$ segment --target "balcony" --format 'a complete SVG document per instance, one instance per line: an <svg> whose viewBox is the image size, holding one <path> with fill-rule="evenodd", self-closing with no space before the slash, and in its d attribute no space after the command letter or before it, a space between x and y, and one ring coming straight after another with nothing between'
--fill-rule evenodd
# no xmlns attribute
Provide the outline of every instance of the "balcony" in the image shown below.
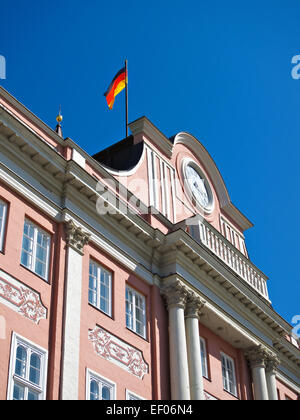
<svg viewBox="0 0 300 420"><path fill-rule="evenodd" d="M190 233L193 238L204 245L254 289L265 299L270 303L267 286L267 277L245 256L220 233L214 227L204 220L198 220L196 224L190 224Z"/></svg>

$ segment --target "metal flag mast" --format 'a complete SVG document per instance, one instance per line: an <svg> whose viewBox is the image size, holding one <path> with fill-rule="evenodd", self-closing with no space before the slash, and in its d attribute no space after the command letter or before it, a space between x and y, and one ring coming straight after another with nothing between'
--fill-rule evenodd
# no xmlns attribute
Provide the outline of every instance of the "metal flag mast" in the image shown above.
<svg viewBox="0 0 300 420"><path fill-rule="evenodd" d="M128 61L126 58L125 63L125 97L126 121L126 139L128 136Z"/></svg>

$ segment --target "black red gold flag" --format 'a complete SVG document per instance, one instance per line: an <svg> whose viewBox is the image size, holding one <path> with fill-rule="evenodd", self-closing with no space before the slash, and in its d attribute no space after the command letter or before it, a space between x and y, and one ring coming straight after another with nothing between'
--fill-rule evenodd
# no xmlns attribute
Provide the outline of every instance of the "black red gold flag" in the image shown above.
<svg viewBox="0 0 300 420"><path fill-rule="evenodd" d="M126 67L124 67L118 72L112 81L108 89L107 90L104 95L106 99L109 109L112 109L114 104L115 98L126 86L127 80L127 74Z"/></svg>

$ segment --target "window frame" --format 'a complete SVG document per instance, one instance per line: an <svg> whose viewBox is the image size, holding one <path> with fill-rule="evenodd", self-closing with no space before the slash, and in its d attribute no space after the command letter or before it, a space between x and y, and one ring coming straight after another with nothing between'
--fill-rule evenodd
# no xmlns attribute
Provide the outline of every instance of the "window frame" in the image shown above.
<svg viewBox="0 0 300 420"><path fill-rule="evenodd" d="M49 283L50 259L51 244L52 240L51 234L42 228L37 224L33 222L28 218L25 218L23 228L22 240L21 255L21 266L27 269L32 272L36 275L44 280ZM39 231L48 238L46 252L47 252L45 266L46 264L45 275L43 276L37 272L35 268L37 257L37 238ZM32 251L32 258L30 266L23 264L22 259L24 251L27 255L29 253L23 248L24 234L25 223L32 226L34 230L33 244Z"/></svg>
<svg viewBox="0 0 300 420"><path fill-rule="evenodd" d="M112 318L112 303L113 295L112 291L113 287L113 272L105 268L100 264L91 258L89 262L89 273L88 296L88 303L106 315ZM102 271L108 274L109 276L109 311L107 312L102 309L101 308L101 273ZM90 276L91 278L90 270L91 264L95 266L97 271L97 275L96 280L97 281L96 288L96 304L90 301L89 295L91 290L94 294L94 292L90 287Z"/></svg>
<svg viewBox="0 0 300 420"><path fill-rule="evenodd" d="M139 400L146 400L146 399L135 393L127 389L126 390L126 400L136 401ZM130 396L134 397L131 400Z"/></svg>
<svg viewBox="0 0 300 420"><path fill-rule="evenodd" d="M0 225L0 252L3 253L4 249L4 242L5 238L7 221L8 207L8 203L1 199L0 200L0 205L3 205L3 212L2 219Z"/></svg>
<svg viewBox="0 0 300 420"><path fill-rule="evenodd" d="M199 338L200 340L200 347L202 366L202 376L207 379L209 379L210 378L209 373L208 355L207 350L206 339L200 336ZM203 348L204 360L202 357L202 347ZM203 364L205 368L205 373L203 370Z"/></svg>
<svg viewBox="0 0 300 420"><path fill-rule="evenodd" d="M48 358L48 351L15 333L14 331L12 335L10 358L9 377L7 395L7 400L13 400L14 390L14 385L17 384L25 388L24 400L28 400L28 391L30 390L39 394L38 400L46 400L46 394ZM25 348L27 352L26 361L26 375L24 379L15 372L16 368L16 362L17 350L20 345ZM36 354L40 356L40 380L38 385L29 380L30 366L30 359L32 354Z"/></svg>
<svg viewBox="0 0 300 420"><path fill-rule="evenodd" d="M237 379L236 372L235 363L234 359L223 352L221 352L221 363L222 373L223 387L224 391L228 392L229 393L235 397L238 398L238 394ZM232 370L233 377L234 383L233 381L234 391L231 391L229 385L229 389L226 388L224 381L224 379L230 384L230 379L228 375L228 367L227 362L233 363L232 364L233 372ZM226 363L226 378L224 378L223 372L223 358L225 359Z"/></svg>
<svg viewBox="0 0 300 420"><path fill-rule="evenodd" d="M91 401L90 395L91 393L91 384L92 380L93 380L99 384L109 387L111 390L111 397L110 401L116 400L116 395L117 387L116 383L93 371L87 368L86 371L86 399L87 401ZM106 401L101 398L97 401Z"/></svg>
<svg viewBox="0 0 300 420"><path fill-rule="evenodd" d="M145 296L127 284L126 283L125 294L125 318L126 328L133 332L144 339L147 339L147 327L146 298ZM136 313L136 297L138 297L142 299L143 303L143 334L141 334L137 331L136 324L137 326ZM126 295L128 289L133 294L132 311L132 316L131 314L132 320L133 328L127 325L127 311L126 307L127 299Z"/></svg>

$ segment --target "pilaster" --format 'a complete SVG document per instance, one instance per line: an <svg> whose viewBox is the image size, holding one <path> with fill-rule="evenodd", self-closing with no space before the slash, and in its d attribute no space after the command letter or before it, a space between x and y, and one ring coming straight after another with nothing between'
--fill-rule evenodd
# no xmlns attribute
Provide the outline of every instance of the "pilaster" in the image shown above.
<svg viewBox="0 0 300 420"><path fill-rule="evenodd" d="M65 225L67 249L66 259L66 272L64 292L64 321L62 359L61 400L78 400L79 367L80 349L81 302L82 288L82 281L84 246L89 242L90 236L87 234L70 219Z"/></svg>

